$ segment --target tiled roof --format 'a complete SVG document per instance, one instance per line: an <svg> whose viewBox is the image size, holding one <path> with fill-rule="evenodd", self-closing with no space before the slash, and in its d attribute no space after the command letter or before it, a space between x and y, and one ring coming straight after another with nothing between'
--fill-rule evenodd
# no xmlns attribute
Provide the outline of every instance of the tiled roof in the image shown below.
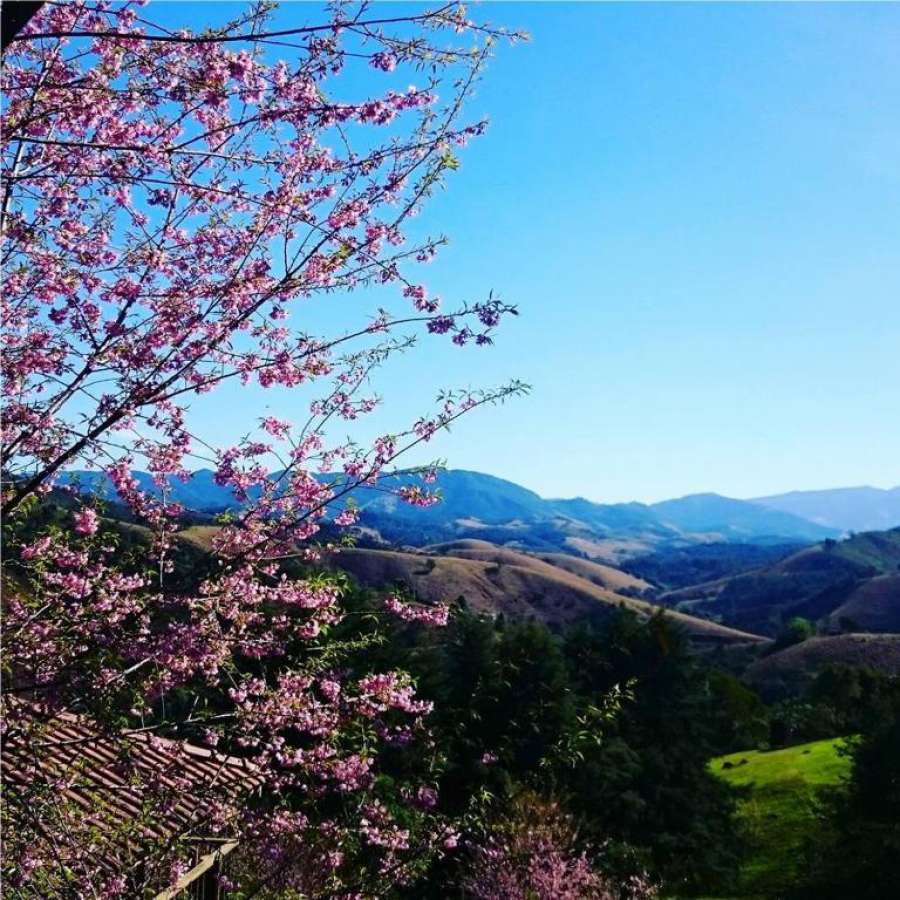
<svg viewBox="0 0 900 900"><path fill-rule="evenodd" d="M161 738L146 730L107 734L88 720L71 715L60 715L45 723L38 733L25 741L13 728L3 745L0 761L7 811L7 827L14 826L16 816L28 813L22 805L31 795L25 787L35 781L53 786L60 796L84 811L84 823L94 825L102 836L101 865L112 872L140 862L141 847L163 847L180 836L205 837L211 832L206 823L212 805L224 799L242 801L260 782L252 762L185 742Z"/></svg>

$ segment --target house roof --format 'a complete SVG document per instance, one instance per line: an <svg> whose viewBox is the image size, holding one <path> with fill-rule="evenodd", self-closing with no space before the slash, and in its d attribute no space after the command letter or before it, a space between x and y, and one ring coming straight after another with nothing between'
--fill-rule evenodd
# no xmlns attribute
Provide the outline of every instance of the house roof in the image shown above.
<svg viewBox="0 0 900 900"><path fill-rule="evenodd" d="M146 857L148 845L161 849L180 837L202 838L210 834L209 817L223 800L241 802L262 782L253 762L182 741L158 737L152 731L140 730L110 733L83 717L62 714L42 723L37 717L25 719L27 739L13 729L2 747L2 776L8 809L7 827L14 826L16 815L27 815L34 791L25 789L36 782L46 785L84 814L79 821L94 828L100 838L95 859L106 870L118 873L138 864ZM225 832L216 837L231 837Z"/></svg>

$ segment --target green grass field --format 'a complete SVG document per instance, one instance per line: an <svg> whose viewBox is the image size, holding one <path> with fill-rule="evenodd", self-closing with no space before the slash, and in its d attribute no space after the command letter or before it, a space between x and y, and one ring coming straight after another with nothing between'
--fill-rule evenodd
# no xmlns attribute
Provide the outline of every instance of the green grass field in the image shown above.
<svg viewBox="0 0 900 900"><path fill-rule="evenodd" d="M796 871L798 853L806 841L814 837L816 793L823 787L838 784L849 770L849 760L837 752L842 740L825 740L773 751L749 751L716 758L710 764L712 771L730 783L747 791L739 803L738 813L747 847L748 856L741 873L739 896L777 900L792 880ZM729 762L733 767L722 767Z"/></svg>

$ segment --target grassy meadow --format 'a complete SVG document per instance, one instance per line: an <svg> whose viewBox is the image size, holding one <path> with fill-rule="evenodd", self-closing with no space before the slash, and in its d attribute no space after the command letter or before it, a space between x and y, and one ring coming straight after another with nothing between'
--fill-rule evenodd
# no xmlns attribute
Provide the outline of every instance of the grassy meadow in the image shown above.
<svg viewBox="0 0 900 900"><path fill-rule="evenodd" d="M716 758L709 763L713 772L733 785L745 789L746 793L739 803L738 814L747 845L747 858L740 875L739 896L777 900L796 875L798 855L807 840L814 839L816 794L821 788L839 783L849 771L849 759L839 752L842 739L818 741L778 750L740 752Z"/></svg>

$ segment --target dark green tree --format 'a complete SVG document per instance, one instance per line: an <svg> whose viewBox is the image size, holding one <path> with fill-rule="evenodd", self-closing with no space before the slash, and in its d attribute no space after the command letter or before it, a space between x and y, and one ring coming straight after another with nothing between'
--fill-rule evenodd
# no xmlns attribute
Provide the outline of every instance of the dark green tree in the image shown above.
<svg viewBox="0 0 900 900"><path fill-rule="evenodd" d="M629 689L632 699L626 701L607 738L572 772L568 785L573 805L596 836L612 837L645 849L651 872L672 888L691 890L727 884L734 875L739 857L738 840L733 823L734 797L732 790L708 771L708 760L719 750L722 727L716 689L710 683L710 674L696 662L683 635L661 614L642 624L633 614L622 611L604 630L578 630L566 643L573 678L581 692L607 693L615 684Z"/></svg>
<svg viewBox="0 0 900 900"><path fill-rule="evenodd" d="M810 848L808 877L795 894L804 900L881 900L897 896L900 883L900 703L895 702L886 716L877 722L870 722L866 731L849 744L852 763L851 774L847 785L825 795L824 809L825 837L814 847Z"/></svg>

